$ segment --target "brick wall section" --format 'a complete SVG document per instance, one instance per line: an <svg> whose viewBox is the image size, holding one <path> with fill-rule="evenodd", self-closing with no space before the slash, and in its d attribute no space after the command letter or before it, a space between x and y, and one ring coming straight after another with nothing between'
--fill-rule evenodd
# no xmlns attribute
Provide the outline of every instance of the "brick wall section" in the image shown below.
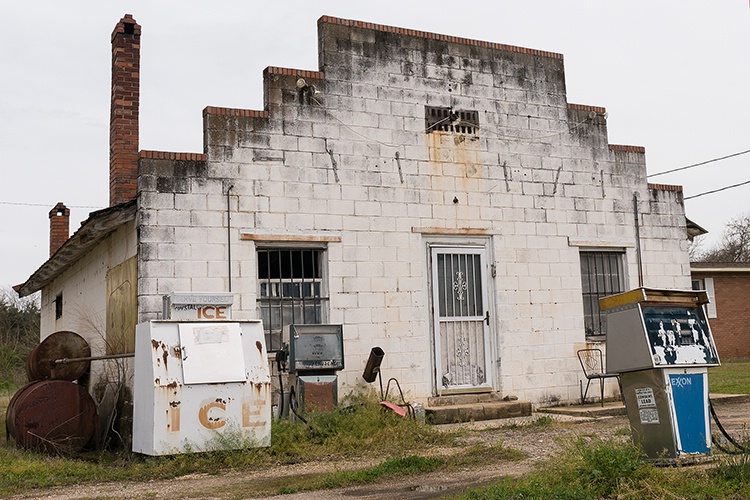
<svg viewBox="0 0 750 500"><path fill-rule="evenodd" d="M678 185L669 185L665 184L649 183L647 188L653 190L669 191L678 192L682 192L683 190L682 186Z"/></svg>
<svg viewBox="0 0 750 500"><path fill-rule="evenodd" d="M139 109L140 45L141 28L130 15L126 14L114 28L111 39L112 47L111 105L110 116L110 206L132 199L137 194L137 171L139 155Z"/></svg>
<svg viewBox="0 0 750 500"><path fill-rule="evenodd" d="M609 149L613 151L630 152L634 153L645 154L645 147L639 146L626 145L622 145L610 144Z"/></svg>
<svg viewBox="0 0 750 500"><path fill-rule="evenodd" d="M661 288L690 288L684 210L679 192L648 189L644 148L608 145L605 108L567 103L562 55L327 17L319 21L319 72L269 66L264 72L264 107L263 111L208 107L203 112L206 162L188 164L166 159L141 159L141 206L139 287L142 321L160 317L162 295L174 291L227 291L227 198L231 213L232 286L237 295L235 318L258 318L257 244L281 245L284 234L292 241L326 241L325 264L329 300L324 321L344 324L347 369L340 374L341 392L356 387L371 348L378 345L387 353L383 369L413 397L431 396L431 320L429 294L428 243L485 245L497 276L489 278L491 322L489 346L493 389L535 402L578 399L580 370L574 351L585 345L579 253L582 247L623 251L629 286L638 285L633 198L637 198L646 286ZM425 106L473 110L479 118L477 135L425 131ZM315 90L298 87L299 77Z"/></svg>
<svg viewBox="0 0 750 500"><path fill-rule="evenodd" d="M49 241L50 247L50 251L49 255L51 256L68 240L70 235L69 230L70 209L65 206L62 202L58 202L49 212L50 226L50 237Z"/></svg>
<svg viewBox="0 0 750 500"><path fill-rule="evenodd" d="M693 269L693 278L713 278L714 282L715 301L717 317L709 319L710 326L719 355L721 360L736 359L750 359L750 309L748 305L750 301L750 270L739 272L708 273Z"/></svg>
<svg viewBox="0 0 750 500"><path fill-rule="evenodd" d="M567 106L569 110L584 111L589 113L592 112L599 114L606 114L606 108L597 106L585 105L580 104L568 103Z"/></svg>
<svg viewBox="0 0 750 500"><path fill-rule="evenodd" d="M147 150L140 150L140 159L147 159L169 160L186 161L206 162L206 155L198 153L186 153L170 152Z"/></svg>

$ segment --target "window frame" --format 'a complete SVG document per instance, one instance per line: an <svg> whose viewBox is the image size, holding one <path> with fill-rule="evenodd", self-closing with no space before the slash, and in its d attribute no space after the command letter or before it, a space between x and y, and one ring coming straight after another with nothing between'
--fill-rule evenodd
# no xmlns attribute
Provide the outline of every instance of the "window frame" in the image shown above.
<svg viewBox="0 0 750 500"><path fill-rule="evenodd" d="M602 342L606 337L606 316L602 315L599 305L599 298L627 291L628 278L626 252L624 248L580 248L579 253L579 261L581 277L581 291L585 337L587 341ZM602 270L605 266L608 272L597 272L596 261L592 273L588 257L598 258L607 257L607 265L602 261ZM597 276L592 290L592 280L585 282L587 276ZM612 256L615 256L615 273L613 274ZM617 284L613 287L613 277L617 280ZM585 272L584 264L586 264L589 272Z"/></svg>
<svg viewBox="0 0 750 500"><path fill-rule="evenodd" d="M302 314L302 324L325 324L328 318L329 296L327 258L327 245L275 242L257 244L255 250L256 265L257 297L256 301L258 317L262 319L267 351L272 352L283 349L284 343L288 343L288 324L300 324L295 315L300 307ZM261 272L261 253L286 252L315 252L317 276L313 270L313 277L307 276L294 276L296 270L292 266L291 271L292 276L284 277L284 271L279 267L279 276L273 278L268 267L265 273ZM312 294L303 296L286 295L282 289L284 283L298 284L315 283L319 283L318 289L312 288ZM305 317L306 307L314 307L317 321L312 321ZM262 290L264 285L277 284L275 294L269 295ZM281 323L277 326L271 321L273 308L279 308L278 319ZM291 308L292 323L286 324L285 319L290 314L284 310ZM304 285L298 288L304 294ZM278 266L282 265L280 254ZM294 290L294 285L286 290ZM290 260L294 260L290 254Z"/></svg>
<svg viewBox="0 0 750 500"><path fill-rule="evenodd" d="M63 309L64 305L63 298L63 293L61 290L55 297L55 321L62 319L63 315Z"/></svg>

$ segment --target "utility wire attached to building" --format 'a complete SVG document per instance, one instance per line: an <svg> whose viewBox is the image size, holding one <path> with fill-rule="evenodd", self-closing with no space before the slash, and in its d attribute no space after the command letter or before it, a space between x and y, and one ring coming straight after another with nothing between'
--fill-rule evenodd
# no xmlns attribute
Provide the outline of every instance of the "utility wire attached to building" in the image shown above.
<svg viewBox="0 0 750 500"><path fill-rule="evenodd" d="M750 153L750 149L725 156L685 166L665 171L647 175L648 178L666 174L684 170L703 165L715 162L745 154Z"/></svg>

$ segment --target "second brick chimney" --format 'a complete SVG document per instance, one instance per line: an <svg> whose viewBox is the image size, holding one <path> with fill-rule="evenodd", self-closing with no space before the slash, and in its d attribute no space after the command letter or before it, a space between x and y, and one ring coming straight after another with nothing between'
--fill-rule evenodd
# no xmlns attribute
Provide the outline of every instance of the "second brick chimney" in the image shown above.
<svg viewBox="0 0 750 500"><path fill-rule="evenodd" d="M59 248L69 239L69 224L70 210L62 202L58 202L49 213L50 225L50 256L54 255Z"/></svg>
<svg viewBox="0 0 750 500"><path fill-rule="evenodd" d="M110 206L130 200L136 196L139 152L139 91L140 69L140 42L141 28L130 14L126 14L114 28L111 39L112 49L112 72L111 83L112 87L110 123Z"/></svg>

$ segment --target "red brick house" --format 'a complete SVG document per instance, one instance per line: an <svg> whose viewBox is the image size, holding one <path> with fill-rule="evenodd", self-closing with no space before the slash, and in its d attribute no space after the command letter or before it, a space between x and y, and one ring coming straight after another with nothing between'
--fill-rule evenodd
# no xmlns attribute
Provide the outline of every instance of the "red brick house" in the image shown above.
<svg viewBox="0 0 750 500"><path fill-rule="evenodd" d="M691 266L692 285L694 289L704 289L708 292L711 302L708 306L707 313L714 339L721 359L727 359L750 358L750 300L750 263L731 263L693 262Z"/></svg>

